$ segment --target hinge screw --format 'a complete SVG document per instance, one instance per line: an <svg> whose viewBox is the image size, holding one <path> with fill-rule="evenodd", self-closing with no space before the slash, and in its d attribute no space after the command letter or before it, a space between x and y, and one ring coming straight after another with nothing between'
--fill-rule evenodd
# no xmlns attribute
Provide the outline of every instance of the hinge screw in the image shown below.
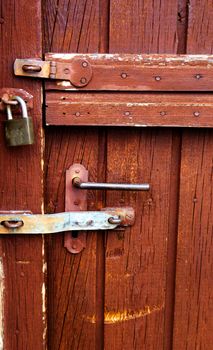
<svg viewBox="0 0 213 350"><path fill-rule="evenodd" d="M124 112L125 117L126 116L130 116L130 112L129 111L125 111L127 112Z"/></svg>
<svg viewBox="0 0 213 350"><path fill-rule="evenodd" d="M86 84L87 80L85 77L82 77L80 80L81 85L82 84Z"/></svg>
<svg viewBox="0 0 213 350"><path fill-rule="evenodd" d="M121 77L124 79L127 78L127 73L121 73Z"/></svg>
<svg viewBox="0 0 213 350"><path fill-rule="evenodd" d="M83 60L82 65L85 69L88 65L88 62L84 61Z"/></svg>
<svg viewBox="0 0 213 350"><path fill-rule="evenodd" d="M161 79L161 77L160 76L156 76L155 79L156 81L160 81Z"/></svg>
<svg viewBox="0 0 213 350"><path fill-rule="evenodd" d="M201 79L202 77L202 75L200 74L196 74L195 77L197 79Z"/></svg>
<svg viewBox="0 0 213 350"><path fill-rule="evenodd" d="M69 74L70 72L71 71L67 68L65 68L64 71L65 74Z"/></svg>

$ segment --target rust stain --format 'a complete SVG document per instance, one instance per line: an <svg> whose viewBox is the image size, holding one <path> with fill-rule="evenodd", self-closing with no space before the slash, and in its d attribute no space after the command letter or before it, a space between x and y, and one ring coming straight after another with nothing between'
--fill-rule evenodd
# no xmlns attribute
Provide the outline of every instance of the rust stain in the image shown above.
<svg viewBox="0 0 213 350"><path fill-rule="evenodd" d="M164 304L160 305L155 305L151 306L145 305L144 309L138 310L130 310L126 309L121 311L116 311L118 312L111 311L105 312L104 317L104 324L111 324L129 321L144 317L161 310L164 308ZM90 317L85 318L91 323L96 323L96 318L94 314Z"/></svg>

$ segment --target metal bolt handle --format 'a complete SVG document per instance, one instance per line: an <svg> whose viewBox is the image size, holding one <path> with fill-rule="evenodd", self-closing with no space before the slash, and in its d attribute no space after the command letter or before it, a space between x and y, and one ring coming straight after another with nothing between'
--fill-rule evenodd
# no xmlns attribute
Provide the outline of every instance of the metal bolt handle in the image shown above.
<svg viewBox="0 0 213 350"><path fill-rule="evenodd" d="M81 182L81 179L78 177L74 177L72 181L73 185L78 188L83 189L105 190L118 190L137 191L147 191L150 189L150 185L146 183L142 184L125 184L109 183L105 183L85 182Z"/></svg>
<svg viewBox="0 0 213 350"><path fill-rule="evenodd" d="M29 73L40 72L42 69L42 67L38 65L28 65L26 64L22 66L22 70L25 72L31 72Z"/></svg>
<svg viewBox="0 0 213 350"><path fill-rule="evenodd" d="M14 229L22 227L24 224L25 223L21 220L11 220L9 221L7 220L3 221L2 220L1 225L2 225L6 228L10 229Z"/></svg>

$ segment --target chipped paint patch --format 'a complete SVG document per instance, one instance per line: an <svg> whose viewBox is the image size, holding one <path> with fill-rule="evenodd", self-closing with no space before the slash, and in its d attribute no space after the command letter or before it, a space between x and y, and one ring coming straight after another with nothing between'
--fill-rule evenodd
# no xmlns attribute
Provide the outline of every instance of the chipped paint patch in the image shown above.
<svg viewBox="0 0 213 350"><path fill-rule="evenodd" d="M68 81L61 81L57 82L57 85L60 86L67 87L72 86L70 82Z"/></svg>
<svg viewBox="0 0 213 350"><path fill-rule="evenodd" d="M4 291L5 287L4 282L4 274L3 265L2 256L0 259L0 350L4 350Z"/></svg>
<svg viewBox="0 0 213 350"><path fill-rule="evenodd" d="M155 312L161 311L164 307L164 304L160 305L156 305L150 306L146 305L143 310L128 310L128 309L120 311L115 312L111 311L105 312L104 317L104 324L112 324L117 323L124 322L137 319L148 316L149 315ZM96 318L94 314L92 317L87 317L86 319L91 323L96 323Z"/></svg>
<svg viewBox="0 0 213 350"><path fill-rule="evenodd" d="M44 349L47 349L47 307L46 288L46 283L47 265L45 251L45 238L43 234L42 237L42 265L43 281L41 295L42 293L42 313L43 331L43 343Z"/></svg>

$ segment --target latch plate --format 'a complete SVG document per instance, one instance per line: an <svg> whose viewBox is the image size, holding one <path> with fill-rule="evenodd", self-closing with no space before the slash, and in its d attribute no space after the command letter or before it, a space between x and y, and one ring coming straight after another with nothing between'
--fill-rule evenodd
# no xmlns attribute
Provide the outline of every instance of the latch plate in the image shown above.
<svg viewBox="0 0 213 350"><path fill-rule="evenodd" d="M76 57L71 62L49 61L44 61L36 59L16 59L14 63L14 74L18 76L24 76L28 77L41 78L61 80L69 81L73 86L78 88L85 87L90 81L92 77L92 68L90 63L84 58Z"/></svg>

